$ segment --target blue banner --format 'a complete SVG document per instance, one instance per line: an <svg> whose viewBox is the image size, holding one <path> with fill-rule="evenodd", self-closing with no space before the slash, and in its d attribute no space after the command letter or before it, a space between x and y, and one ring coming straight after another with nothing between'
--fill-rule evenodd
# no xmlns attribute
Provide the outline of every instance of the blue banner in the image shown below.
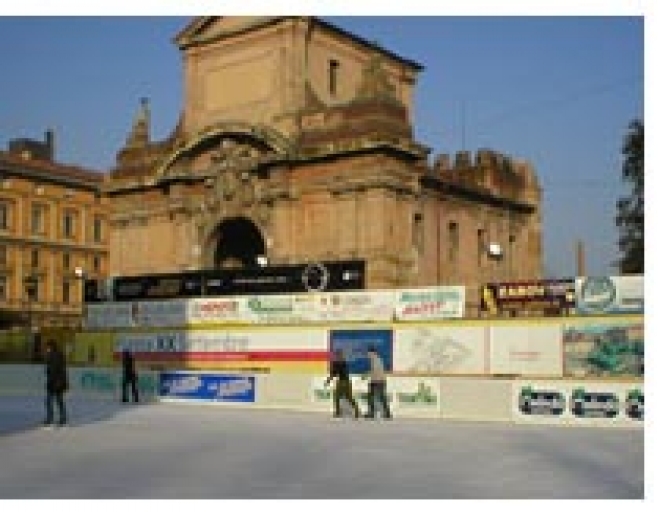
<svg viewBox="0 0 660 512"><path fill-rule="evenodd" d="M190 372L161 372L159 386L159 396L167 398L176 398L223 402L234 402L255 403L255 376L209 374Z"/></svg>
<svg viewBox="0 0 660 512"><path fill-rule="evenodd" d="M375 329L371 330L330 330L329 347L330 353L338 349L342 350L346 359L351 374L359 374L368 372L369 368L369 362L367 358L367 350L370 345L374 346L378 354L382 360L386 371L391 373L392 369L392 346L393 334L392 330L382 330Z"/></svg>

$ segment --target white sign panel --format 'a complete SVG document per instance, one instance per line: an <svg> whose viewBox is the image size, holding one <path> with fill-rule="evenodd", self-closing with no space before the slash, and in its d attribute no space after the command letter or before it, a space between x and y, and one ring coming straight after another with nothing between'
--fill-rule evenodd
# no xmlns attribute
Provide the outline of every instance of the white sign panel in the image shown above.
<svg viewBox="0 0 660 512"><path fill-rule="evenodd" d="M576 279L575 289L576 293L576 300L575 309L578 314L640 314L644 312L644 275L632 275L630 276L598 277L581 277Z"/></svg>
<svg viewBox="0 0 660 512"><path fill-rule="evenodd" d="M285 295L265 295L244 297L241 303L241 319L248 323L257 324L267 324L271 323L282 324L292 324L303 323L313 321L315 314L315 303L311 294L289 294Z"/></svg>
<svg viewBox="0 0 660 512"><path fill-rule="evenodd" d="M162 301L149 301L135 302L131 303L131 325L134 327L176 327L185 325L187 320L187 300L164 300Z"/></svg>
<svg viewBox="0 0 660 512"><path fill-rule="evenodd" d="M90 304L85 307L85 328L93 330L97 329L101 330L105 329L124 328L131 327L131 307L130 303L104 303L100 304Z"/></svg>
<svg viewBox="0 0 660 512"><path fill-rule="evenodd" d="M516 381L512 388L514 395L512 399L514 420L553 423L567 423L587 425L630 426L644 426L644 384L595 381L555 381L531 380L529 381Z"/></svg>
<svg viewBox="0 0 660 512"><path fill-rule="evenodd" d="M400 290L396 292L395 315L396 320L403 321L428 320L451 318L463 318L465 310L465 286L442 286L434 287Z"/></svg>
<svg viewBox="0 0 660 512"><path fill-rule="evenodd" d="M546 376L556 376L561 377L563 373L563 362L562 327L559 323L552 325L497 325L490 328L490 374L504 374Z"/></svg>
<svg viewBox="0 0 660 512"><path fill-rule="evenodd" d="M324 329L292 330L288 329L263 331L252 331L239 329L233 330L223 330L214 331L165 331L154 333L121 333L116 336L115 351L119 352L126 348L133 352L248 352L255 351L260 352L323 351L327 350L327 333Z"/></svg>
<svg viewBox="0 0 660 512"><path fill-rule="evenodd" d="M414 328L395 328L394 333L393 366L395 372L454 374L484 374L486 365L485 336L485 327L469 326L462 327L454 326L443 327L437 326L429 327L425 326Z"/></svg>
<svg viewBox="0 0 660 512"><path fill-rule="evenodd" d="M246 322L242 315L242 310L244 307L245 299L237 297L227 298L212 297L210 298L191 299L188 303L188 324L193 325L232 323Z"/></svg>
<svg viewBox="0 0 660 512"><path fill-rule="evenodd" d="M393 316L394 300L394 293L385 291L361 292L326 292L314 295L315 319L319 321L391 321Z"/></svg>

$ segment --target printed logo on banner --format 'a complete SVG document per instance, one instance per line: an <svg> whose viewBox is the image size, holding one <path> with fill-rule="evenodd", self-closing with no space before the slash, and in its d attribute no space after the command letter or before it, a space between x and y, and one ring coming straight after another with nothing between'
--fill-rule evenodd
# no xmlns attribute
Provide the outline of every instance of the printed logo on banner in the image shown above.
<svg viewBox="0 0 660 512"><path fill-rule="evenodd" d="M638 389L633 389L626 394L626 400L625 407L626 415L630 418L636 420L644 420L644 394L642 390Z"/></svg>
<svg viewBox="0 0 660 512"><path fill-rule="evenodd" d="M521 389L519 396L518 406L521 413L528 415L548 415L555 416L560 415L564 412L566 405L566 400L563 394L555 390L539 389L535 389L530 386L526 386Z"/></svg>
<svg viewBox="0 0 660 512"><path fill-rule="evenodd" d="M572 392L570 408L572 413L578 417L585 417L612 418L618 415L619 411L619 400L615 393L607 392L588 392L583 388L577 388Z"/></svg>
<svg viewBox="0 0 660 512"><path fill-rule="evenodd" d="M596 277L576 278L575 284L576 292L576 312L586 314L641 314L644 310L644 275L626 275L624 276L600 276Z"/></svg>
<svg viewBox="0 0 660 512"><path fill-rule="evenodd" d="M433 390L431 386L422 381L417 384L417 389L413 392L397 392L396 395L399 404L413 406L425 406L438 405L439 401L438 394Z"/></svg>
<svg viewBox="0 0 660 512"><path fill-rule="evenodd" d="M589 277L582 283L582 287L579 290L579 294L580 306L588 310L595 311L605 311L613 304L616 298L616 287L613 282L609 277Z"/></svg>
<svg viewBox="0 0 660 512"><path fill-rule="evenodd" d="M367 356L367 350L369 346L374 346L378 354L382 360L386 371L392 372L392 350L393 330L380 330L376 329L370 330L364 330L331 330L329 334L329 350L331 353L338 349L342 350L347 361L350 373L357 374L367 373L369 369L369 362Z"/></svg>
<svg viewBox="0 0 660 512"><path fill-rule="evenodd" d="M193 399L209 401L246 402L253 403L255 399L255 378L251 376L204 374L177 372L162 372L160 378L159 392L162 397Z"/></svg>

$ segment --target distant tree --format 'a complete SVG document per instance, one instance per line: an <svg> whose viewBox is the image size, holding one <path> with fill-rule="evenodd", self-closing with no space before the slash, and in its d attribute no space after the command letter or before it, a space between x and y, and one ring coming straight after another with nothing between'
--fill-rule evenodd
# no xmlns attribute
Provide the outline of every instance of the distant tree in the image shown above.
<svg viewBox="0 0 660 512"><path fill-rule="evenodd" d="M628 132L625 136L622 152L624 159L622 167L622 180L631 186L630 194L620 198L617 202L616 224L619 230L619 236L618 245L621 257L618 263L620 274L639 274L644 273L644 130L643 121L636 119L630 123Z"/></svg>

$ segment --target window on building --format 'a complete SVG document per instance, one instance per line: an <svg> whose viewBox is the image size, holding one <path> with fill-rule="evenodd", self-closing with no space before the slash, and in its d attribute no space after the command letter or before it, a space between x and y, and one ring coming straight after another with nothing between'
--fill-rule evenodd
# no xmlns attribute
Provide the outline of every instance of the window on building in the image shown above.
<svg viewBox="0 0 660 512"><path fill-rule="evenodd" d="M100 273L101 269L101 258L98 256L94 256L93 259L93 272L96 274Z"/></svg>
<svg viewBox="0 0 660 512"><path fill-rule="evenodd" d="M71 257L70 253L64 253L63 256L63 263L62 263L64 271L65 270L69 270L71 266Z"/></svg>
<svg viewBox="0 0 660 512"><path fill-rule="evenodd" d="M0 244L0 266L6 266L8 263L8 249L6 245L4 245Z"/></svg>
<svg viewBox="0 0 660 512"><path fill-rule="evenodd" d="M413 245L420 253L423 252L424 245L423 240L423 215L420 213L415 213L413 219L413 231L412 235L413 239Z"/></svg>
<svg viewBox="0 0 660 512"><path fill-rule="evenodd" d="M6 300L8 295L8 279L6 275L0 275L0 300Z"/></svg>
<svg viewBox="0 0 660 512"><path fill-rule="evenodd" d="M32 249L30 255L30 266L33 268L38 268L39 266L39 261L40 257L39 250L37 249Z"/></svg>
<svg viewBox="0 0 660 512"><path fill-rule="evenodd" d="M10 229L10 224L11 206L8 201L0 201L0 230L5 231Z"/></svg>
<svg viewBox="0 0 660 512"><path fill-rule="evenodd" d="M45 234L46 218L46 209L45 205L41 204L33 204L31 212L31 233L34 235L41 235Z"/></svg>
<svg viewBox="0 0 660 512"><path fill-rule="evenodd" d="M486 254L486 250L485 231L484 229L477 229L477 260L480 267L483 263L483 261Z"/></svg>
<svg viewBox="0 0 660 512"><path fill-rule="evenodd" d="M93 239L94 243L101 243L102 241L102 220L100 216L96 216L94 217L93 228Z"/></svg>
<svg viewBox="0 0 660 512"><path fill-rule="evenodd" d="M69 281L68 280L64 280L62 284L62 302L65 304L69 304L71 301L71 285Z"/></svg>
<svg viewBox="0 0 660 512"><path fill-rule="evenodd" d="M328 66L328 87L329 93L333 96L337 94L338 87L339 63L337 60L331 59Z"/></svg>
<svg viewBox="0 0 660 512"><path fill-rule="evenodd" d="M455 262L457 259L458 250L459 246L459 230L457 222L450 222L448 225L448 260L451 262Z"/></svg>
<svg viewBox="0 0 660 512"><path fill-rule="evenodd" d="M29 275L24 278L25 294L29 301L37 301L39 298L39 280L38 276Z"/></svg>
<svg viewBox="0 0 660 512"><path fill-rule="evenodd" d="M62 220L63 223L62 228L63 237L67 239L73 239L75 236L75 212L68 210L64 212Z"/></svg>

